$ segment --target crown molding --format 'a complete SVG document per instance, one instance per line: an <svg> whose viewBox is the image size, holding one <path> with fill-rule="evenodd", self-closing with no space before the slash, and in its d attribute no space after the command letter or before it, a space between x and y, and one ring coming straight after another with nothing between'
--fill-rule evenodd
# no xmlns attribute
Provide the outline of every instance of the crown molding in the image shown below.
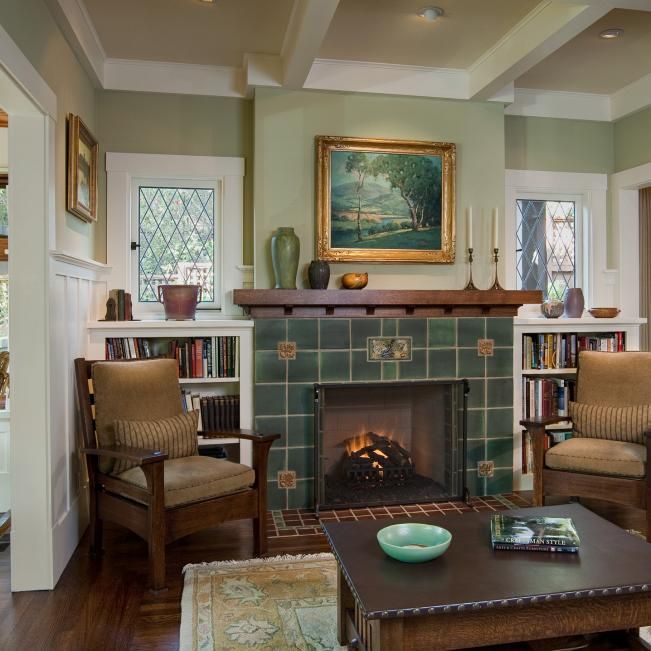
<svg viewBox="0 0 651 651"><path fill-rule="evenodd" d="M242 98L246 96L246 89L244 85L244 71L240 68L166 62L118 59L106 59L104 67L104 89L111 90L137 91L216 96Z"/></svg>
<svg viewBox="0 0 651 651"><path fill-rule="evenodd" d="M611 95L611 111L613 120L617 120L643 109L651 105L651 73L624 87Z"/></svg>
<svg viewBox="0 0 651 651"><path fill-rule="evenodd" d="M505 115L536 117L604 121L611 121L611 103L609 95L517 88L515 88L515 101L505 109Z"/></svg>
<svg viewBox="0 0 651 651"><path fill-rule="evenodd" d="M446 69L367 62L361 62L316 58L303 88L310 89L390 94L449 99L468 99L468 73L461 69Z"/></svg>

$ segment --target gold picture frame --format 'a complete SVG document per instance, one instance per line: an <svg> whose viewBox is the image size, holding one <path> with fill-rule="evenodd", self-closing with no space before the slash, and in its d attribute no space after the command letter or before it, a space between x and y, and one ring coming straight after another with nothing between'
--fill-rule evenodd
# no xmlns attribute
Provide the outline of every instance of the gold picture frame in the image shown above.
<svg viewBox="0 0 651 651"><path fill-rule="evenodd" d="M335 262L378 262L453 263L455 256L455 184L456 148L455 143L352 138L348 137L316 136L316 163L317 255L319 259Z"/></svg>
<svg viewBox="0 0 651 651"><path fill-rule="evenodd" d="M67 210L87 222L93 222L97 220L97 169L98 143L82 120L77 115L69 114L68 119L67 166Z"/></svg>

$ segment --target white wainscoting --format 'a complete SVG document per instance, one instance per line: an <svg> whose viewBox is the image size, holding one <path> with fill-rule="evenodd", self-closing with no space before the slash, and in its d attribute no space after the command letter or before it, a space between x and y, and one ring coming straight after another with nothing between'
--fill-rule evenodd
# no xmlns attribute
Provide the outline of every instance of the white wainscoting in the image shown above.
<svg viewBox="0 0 651 651"><path fill-rule="evenodd" d="M79 445L76 412L73 359L86 356L88 337L87 324L104 316L108 282L104 278L110 269L105 265L55 252L51 254L52 262L50 319L51 327L50 331L52 356L50 371L50 395L52 434L50 454L53 557L53 576L56 583L75 549L88 523L87 490L86 472L78 452Z"/></svg>

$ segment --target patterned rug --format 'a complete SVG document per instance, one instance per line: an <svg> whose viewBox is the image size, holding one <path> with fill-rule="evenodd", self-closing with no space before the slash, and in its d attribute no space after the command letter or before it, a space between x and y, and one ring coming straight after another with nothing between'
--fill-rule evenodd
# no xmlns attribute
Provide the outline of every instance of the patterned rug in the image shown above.
<svg viewBox="0 0 651 651"><path fill-rule="evenodd" d="M336 563L330 553L299 556L279 556L271 558L186 565L184 569L185 576L182 603L180 638L180 651L234 651L246 649L320 651L346 649L336 643Z"/></svg>

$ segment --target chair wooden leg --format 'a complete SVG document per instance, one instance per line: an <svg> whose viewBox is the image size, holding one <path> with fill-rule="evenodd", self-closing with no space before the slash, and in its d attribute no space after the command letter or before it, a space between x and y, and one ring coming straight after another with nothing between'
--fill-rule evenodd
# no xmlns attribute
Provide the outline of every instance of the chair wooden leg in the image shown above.
<svg viewBox="0 0 651 651"><path fill-rule="evenodd" d="M149 571L149 578L150 588L156 592L166 588L165 575L165 549L166 529L164 499L163 463L155 463L143 467L149 489L152 495L148 510L148 533Z"/></svg>
<svg viewBox="0 0 651 651"><path fill-rule="evenodd" d="M253 519L252 523L253 527L254 547L254 552L255 556L260 556L266 553L268 549L268 534L267 530L266 513L264 515Z"/></svg>
<svg viewBox="0 0 651 651"><path fill-rule="evenodd" d="M102 555L103 526L103 522L98 513L97 502L98 496L96 491L91 488L90 493L90 503L89 507L90 523L89 529L90 541L90 553L92 557L96 558Z"/></svg>
<svg viewBox="0 0 651 651"><path fill-rule="evenodd" d="M651 504L647 504L646 509L646 541L651 543Z"/></svg>

